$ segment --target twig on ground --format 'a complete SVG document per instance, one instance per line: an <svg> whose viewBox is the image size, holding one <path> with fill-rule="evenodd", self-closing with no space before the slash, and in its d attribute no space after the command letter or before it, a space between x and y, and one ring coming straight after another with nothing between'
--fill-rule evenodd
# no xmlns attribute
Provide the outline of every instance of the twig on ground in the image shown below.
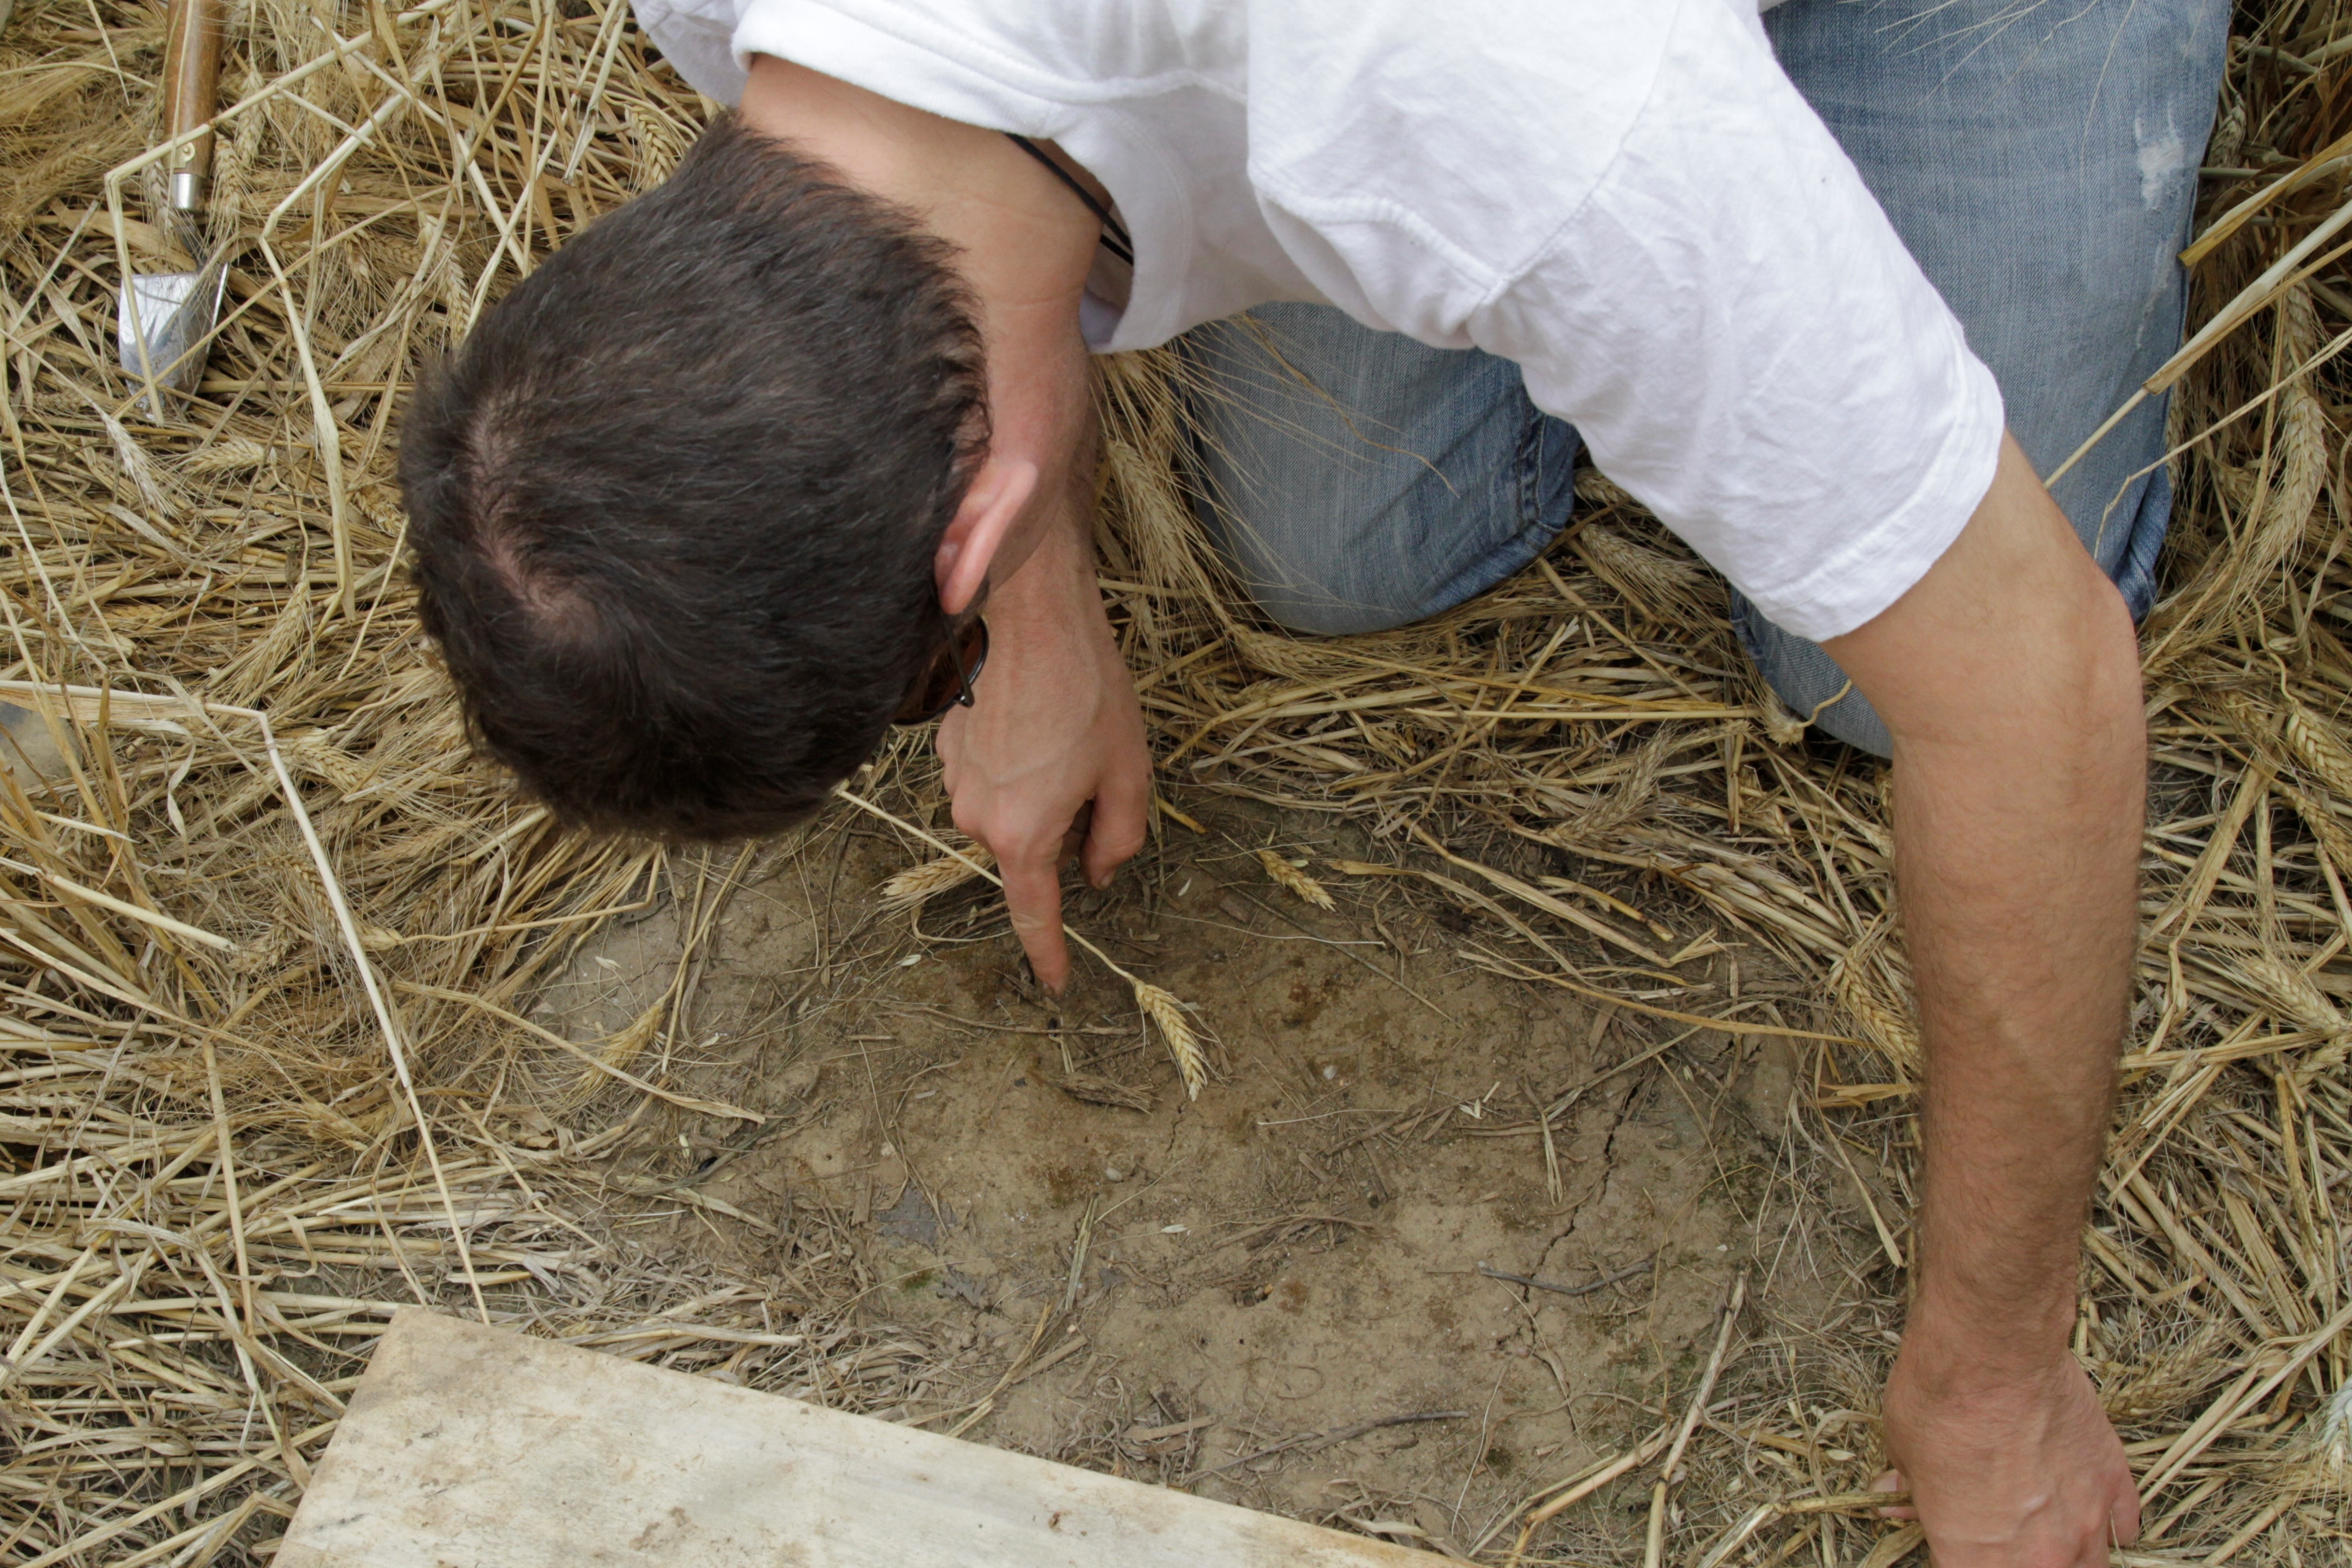
<svg viewBox="0 0 2352 1568"><path fill-rule="evenodd" d="M1472 1412L1465 1410L1419 1412L1379 1418L1339 1428L1300 1434L1241 1457L1188 1473L1175 1484L1184 1486L1235 1468L1306 1447L1325 1447L1353 1439L1376 1429L1417 1423L1468 1419Z"/></svg>
<svg viewBox="0 0 2352 1568"><path fill-rule="evenodd" d="M1647 1272L1652 1268L1654 1258L1645 1260L1621 1270L1607 1274L1583 1284L1571 1286L1496 1269L1483 1261L1476 1264L1475 1272L1484 1277L1569 1297L1580 1297L1591 1294L1627 1279Z"/></svg>

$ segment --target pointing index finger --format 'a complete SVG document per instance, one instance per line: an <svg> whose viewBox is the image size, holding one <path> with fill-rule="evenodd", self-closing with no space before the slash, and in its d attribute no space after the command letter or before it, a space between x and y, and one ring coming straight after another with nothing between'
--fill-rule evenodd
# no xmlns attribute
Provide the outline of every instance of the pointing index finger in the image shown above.
<svg viewBox="0 0 2352 1568"><path fill-rule="evenodd" d="M1070 963L1060 917L1059 840L1050 840L1041 846L1025 847L1019 855L1001 858L999 868L1011 921L1040 981L1057 995L1067 984Z"/></svg>

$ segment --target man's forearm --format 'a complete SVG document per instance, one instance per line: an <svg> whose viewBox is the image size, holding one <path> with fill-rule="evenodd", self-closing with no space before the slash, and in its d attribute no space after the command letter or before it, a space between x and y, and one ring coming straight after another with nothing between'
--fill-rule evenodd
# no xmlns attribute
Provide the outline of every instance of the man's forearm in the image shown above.
<svg viewBox="0 0 2352 1568"><path fill-rule="evenodd" d="M996 854L1012 921L1042 982L1058 993L1070 971L1060 922L1059 869L1071 856L1079 856L1088 880L1100 887L1141 847L1148 824L1150 763L1133 681L1117 646L1096 575L1091 521L1091 468L1081 461L1024 559L992 579L987 607L992 643L974 708L948 715L939 742L957 826Z"/></svg>
<svg viewBox="0 0 2352 1568"><path fill-rule="evenodd" d="M2073 1319L2080 1239L2109 1121L2117 1042L2126 1010L2134 936L2143 764L2134 711L2081 714L2082 726L2021 724L2012 748L1994 756L1974 748L1927 748L1898 772L1895 817L1900 890L1928 1055L1923 1128L1927 1178L1918 1237L1920 1267L1910 1329L1929 1382L1951 1388L2010 1375L2062 1348Z"/></svg>
<svg viewBox="0 0 2352 1568"><path fill-rule="evenodd" d="M2079 1241L2111 1109L2115 1058L2129 997L2146 755L2135 638L2123 606L2011 443L1976 519L1927 579L1877 621L1831 645L1880 710L1895 740L1895 834L1899 891L1928 1055L1924 1132L1927 1171L1914 1330L1989 1373L2017 1358L2049 1355L2071 1322Z"/></svg>

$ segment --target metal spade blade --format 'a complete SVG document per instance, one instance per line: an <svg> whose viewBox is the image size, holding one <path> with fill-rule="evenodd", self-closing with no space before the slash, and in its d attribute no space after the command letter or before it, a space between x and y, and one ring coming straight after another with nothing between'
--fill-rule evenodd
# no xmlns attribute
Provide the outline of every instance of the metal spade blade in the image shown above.
<svg viewBox="0 0 2352 1568"><path fill-rule="evenodd" d="M215 264L194 272L132 275L121 292L118 317L119 349L123 367L143 385L152 380L158 392L149 395L149 414L159 421L166 417L160 392L192 393L201 377L204 362L203 343L216 321L226 282L226 269Z"/></svg>

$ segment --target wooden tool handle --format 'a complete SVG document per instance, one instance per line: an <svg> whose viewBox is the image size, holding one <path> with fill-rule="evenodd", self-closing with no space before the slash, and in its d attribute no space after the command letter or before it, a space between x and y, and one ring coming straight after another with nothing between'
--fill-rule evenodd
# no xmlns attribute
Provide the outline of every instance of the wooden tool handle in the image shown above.
<svg viewBox="0 0 2352 1568"><path fill-rule="evenodd" d="M163 133L169 139L207 123L215 112L225 29L225 0L171 0L163 67ZM167 163L171 174L169 205L176 210L202 211L212 165L213 138L209 132L177 150Z"/></svg>

